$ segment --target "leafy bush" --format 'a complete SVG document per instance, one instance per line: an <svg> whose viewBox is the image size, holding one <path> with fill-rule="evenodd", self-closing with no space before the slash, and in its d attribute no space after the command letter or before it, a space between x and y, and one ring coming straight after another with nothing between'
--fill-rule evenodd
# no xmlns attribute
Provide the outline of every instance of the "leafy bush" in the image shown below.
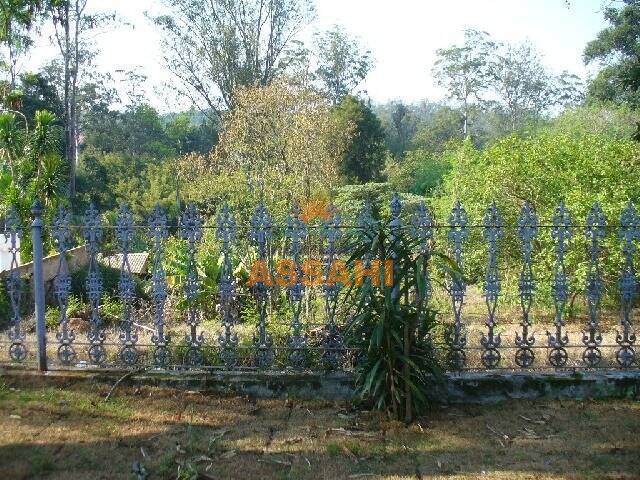
<svg viewBox="0 0 640 480"><path fill-rule="evenodd" d="M88 305L82 302L78 297L74 295L70 295L68 299L67 310L67 314L69 318L80 317L86 315L88 309Z"/></svg>
<svg viewBox="0 0 640 480"><path fill-rule="evenodd" d="M360 185L346 185L337 189L335 197L333 202L342 216L348 223L355 219L367 201L375 207L380 207L382 217L389 217L389 210L388 206L394 193L394 187L389 183L374 183L372 182ZM407 214L413 211L416 207L424 198L408 193L400 193L403 204L403 214Z"/></svg>
<svg viewBox="0 0 640 480"><path fill-rule="evenodd" d="M120 320L124 309L118 299L104 294L100 303L100 312L102 316L102 320L107 324L118 323ZM67 318L81 318L87 321L90 317L90 307L88 303L83 303L78 297L71 295L68 300L67 313ZM52 306L47 308L45 315L45 322L48 329L55 330L58 328L60 321L60 308Z"/></svg>
<svg viewBox="0 0 640 480"><path fill-rule="evenodd" d="M386 171L389 182L395 191L403 192L407 192L418 195L431 195L441 183L444 175L451 170L451 161L447 156L432 154L425 150L413 150L406 152L405 157L398 161L392 160L387 164Z"/></svg>
<svg viewBox="0 0 640 480"><path fill-rule="evenodd" d="M10 301L7 290L6 291L5 278L0 276L0 328L7 327L11 312Z"/></svg>
<svg viewBox="0 0 640 480"><path fill-rule="evenodd" d="M60 318L60 309L57 307L50 307L46 309L45 316L45 323L46 327L50 330L56 330L58 326Z"/></svg>
<svg viewBox="0 0 640 480"><path fill-rule="evenodd" d="M108 324L112 323L114 324L119 322L122 316L123 312L123 307L120 301L116 298L112 297L108 295L103 295L101 300L100 307L100 312L102 316L103 321Z"/></svg>
<svg viewBox="0 0 640 480"><path fill-rule="evenodd" d="M468 212L470 224L481 224L486 207L495 201L507 225L516 225L520 210L526 200L536 208L541 224L550 225L556 206L564 200L576 225L584 225L588 211L594 202L599 202L610 225L617 225L623 208L630 200L637 203L640 199L640 184L637 173L640 168L640 145L630 140L616 139L611 136L585 132L581 126L566 131L544 130L531 137L524 138L513 136L503 138L483 151L478 150L468 141L451 153L455 159L452 170L445 178L441 193L432 200L438 222L445 222L456 199L460 199ZM535 273L539 284L538 298L542 300L550 298L554 256L552 239L549 228L541 228L538 236L534 257ZM500 245L500 264L508 295L515 302L520 261L520 246L514 229L509 229ZM576 226L566 261L567 270L572 282L571 292L580 292L584 286L588 261L584 228ZM617 279L621 258L620 243L617 237L617 228L610 229L604 243L603 273L609 299L615 299L617 295ZM486 264L486 244L482 238L482 229L471 229L465 246L467 272L473 281L480 281ZM440 229L438 243L447 244L445 229Z"/></svg>
<svg viewBox="0 0 640 480"><path fill-rule="evenodd" d="M102 279L102 292L104 296L116 298L118 295L118 286L120 275L119 269L105 266L100 264L98 268ZM71 276L71 295L81 302L85 303L88 301L85 284L88 271L88 265L73 272ZM134 276L136 298L147 299L148 295L145 287L147 283L138 277Z"/></svg>
<svg viewBox="0 0 640 480"><path fill-rule="evenodd" d="M640 120L640 114L637 110L622 106L606 105L589 105L565 110L562 114L557 117L545 130L557 133L566 133L573 135L593 134L614 140L630 140L637 131L637 124Z"/></svg>

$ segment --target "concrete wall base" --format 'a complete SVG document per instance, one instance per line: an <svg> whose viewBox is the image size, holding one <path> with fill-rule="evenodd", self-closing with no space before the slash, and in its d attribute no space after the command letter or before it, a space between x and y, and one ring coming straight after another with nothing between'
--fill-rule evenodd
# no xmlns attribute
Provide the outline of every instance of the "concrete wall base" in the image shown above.
<svg viewBox="0 0 640 480"><path fill-rule="evenodd" d="M492 404L511 399L590 399L617 398L640 399L640 371L603 371L599 372L551 372L507 373L469 372L447 375L443 384L434 383L430 394L431 400L438 403L465 404ZM319 372L289 372L228 371L176 372L145 370L130 375L122 382L129 385L142 385L230 394L247 395L258 398L287 398L336 400L352 400L354 395L354 375L348 372L323 373ZM113 384L126 373L121 370L99 369L78 369L52 370L44 374L32 369L0 366L0 376L9 379L46 384L67 385L71 383L104 383Z"/></svg>

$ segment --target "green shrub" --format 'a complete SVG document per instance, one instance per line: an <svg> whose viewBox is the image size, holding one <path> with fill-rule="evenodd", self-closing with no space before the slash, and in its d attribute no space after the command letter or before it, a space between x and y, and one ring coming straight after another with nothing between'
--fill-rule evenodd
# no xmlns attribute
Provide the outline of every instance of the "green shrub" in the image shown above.
<svg viewBox="0 0 640 480"><path fill-rule="evenodd" d="M69 318L79 317L83 317L88 316L88 304L82 302L78 297L74 295L70 295L68 301L67 310L67 314Z"/></svg>
<svg viewBox="0 0 640 480"><path fill-rule="evenodd" d="M120 269L99 265L99 270L102 280L102 294L114 298L118 296L118 286L120 275ZM71 276L71 295L84 302L88 301L85 284L88 271L88 265L73 272ZM134 275L135 293L137 298L147 299L148 295L146 289L146 282Z"/></svg>
<svg viewBox="0 0 640 480"><path fill-rule="evenodd" d="M45 322L47 329L52 330L56 330L58 326L60 318L60 309L57 307L47 307L45 314Z"/></svg>
<svg viewBox="0 0 640 480"><path fill-rule="evenodd" d="M348 224L356 219L358 214L362 209L364 205L367 201L376 208L380 208L381 216L385 218L389 217L389 210L388 205L394 193L394 187L389 183L367 183L360 185L346 185L337 189L334 202L344 221ZM400 193L403 204L403 216L413 211L416 207L425 198L409 193Z"/></svg>
<svg viewBox="0 0 640 480"><path fill-rule="evenodd" d="M546 129L526 138L512 136L501 139L484 150L478 150L468 141L454 151L446 154L455 159L452 171L445 176L441 193L432 199L437 222L445 223L455 201L459 199L467 210L470 224L481 225L486 208L495 200L506 225L515 226L524 201L530 202L536 209L541 224L550 225L557 206L564 200L575 225L584 225L588 211L595 202L599 202L610 225L619 225L620 213L629 201L640 202L640 181L637 173L640 168L640 144L610 135L591 133L579 125L571 129ZM517 302L517 280L521 263L520 245L515 229L509 228L499 246L499 259L504 288L505 299ZM537 299L544 302L550 300L553 272L554 252L550 228L540 228L534 255L534 272L538 281ZM565 265L571 281L571 294L581 292L584 287L588 264L587 245L583 227L575 226ZM607 298L616 302L621 251L616 227L608 230L603 246L602 268ZM471 228L465 247L465 272L473 282L481 283L487 259L487 248L480 228ZM447 245L446 229L438 229L436 244Z"/></svg>
<svg viewBox="0 0 640 480"><path fill-rule="evenodd" d="M398 161L392 160L388 162L386 169L388 180L395 191L402 192L407 192L418 195L432 195L440 185L445 174L451 170L451 161L447 156L434 154L424 150L413 150L407 152L402 160Z"/></svg>
<svg viewBox="0 0 640 480"><path fill-rule="evenodd" d="M103 295L101 300L100 307L100 312L102 316L102 320L107 324L114 323L118 323L122 317L123 311L123 306L117 298L112 297L108 295Z"/></svg>
<svg viewBox="0 0 640 480"><path fill-rule="evenodd" d="M5 328L8 324L11 313L10 301L6 287L5 281L5 277L0 276L0 328Z"/></svg>
<svg viewBox="0 0 640 480"><path fill-rule="evenodd" d="M424 279L425 256L415 256L415 242L404 232L391 237L388 227L381 222L363 235L359 235L352 240L350 258L347 264L355 270L355 263L366 257L377 260L382 264L393 257L394 272L392 285L387 285L383 274L377 287L367 280L359 286L351 286L344 300L352 314L347 333L348 344L360 353L356 366L356 389L360 398L397 419L409 421L427 407L430 375L439 378L441 370L436 353L430 340L430 335L436 324L436 312L427 305L426 285Z"/></svg>

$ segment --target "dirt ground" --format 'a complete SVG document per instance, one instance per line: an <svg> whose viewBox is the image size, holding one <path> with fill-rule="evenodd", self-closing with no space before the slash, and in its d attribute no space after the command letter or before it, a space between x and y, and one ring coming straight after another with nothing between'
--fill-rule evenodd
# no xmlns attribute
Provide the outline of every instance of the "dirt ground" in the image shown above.
<svg viewBox="0 0 640 480"><path fill-rule="evenodd" d="M375 412L358 411L345 404L224 397L191 392L119 386L105 402L111 385L44 386L8 379L0 380L0 479L243 479L424 479L428 478L549 479L640 479L640 403L629 401L520 401L492 406L435 407L427 415L409 426L389 420ZM147 472L137 476L134 470Z"/></svg>

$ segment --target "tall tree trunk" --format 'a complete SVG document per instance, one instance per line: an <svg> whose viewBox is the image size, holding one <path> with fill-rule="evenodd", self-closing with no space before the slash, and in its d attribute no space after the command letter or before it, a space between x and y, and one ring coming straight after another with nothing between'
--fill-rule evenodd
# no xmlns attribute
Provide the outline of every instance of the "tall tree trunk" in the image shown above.
<svg viewBox="0 0 640 480"><path fill-rule="evenodd" d="M64 125L65 147L65 156L69 166L69 195L72 199L75 195L75 184L76 166L74 158L74 142L73 117L71 109L71 60L70 56L71 52L70 21L70 2L65 2L64 7L64 12L61 19L61 22L64 29L64 38L59 43L64 62Z"/></svg>
<svg viewBox="0 0 640 480"><path fill-rule="evenodd" d="M463 135L466 139L467 133L468 135L468 118L469 114L468 111L469 109L468 104L466 96L464 100L463 113Z"/></svg>
<svg viewBox="0 0 640 480"><path fill-rule="evenodd" d="M16 64L17 60L15 58L17 54L13 47L11 23L10 21L7 26L7 40L9 59L10 87L12 91L15 89L16 83Z"/></svg>
<svg viewBox="0 0 640 480"><path fill-rule="evenodd" d="M76 192L76 174L78 162L78 144L79 114L77 106L77 91L79 68L79 36L80 18L81 14L79 0L74 1L74 16L73 49L71 79L70 114L71 133L72 139L70 153L70 164L72 165L70 179L70 196L73 198Z"/></svg>

